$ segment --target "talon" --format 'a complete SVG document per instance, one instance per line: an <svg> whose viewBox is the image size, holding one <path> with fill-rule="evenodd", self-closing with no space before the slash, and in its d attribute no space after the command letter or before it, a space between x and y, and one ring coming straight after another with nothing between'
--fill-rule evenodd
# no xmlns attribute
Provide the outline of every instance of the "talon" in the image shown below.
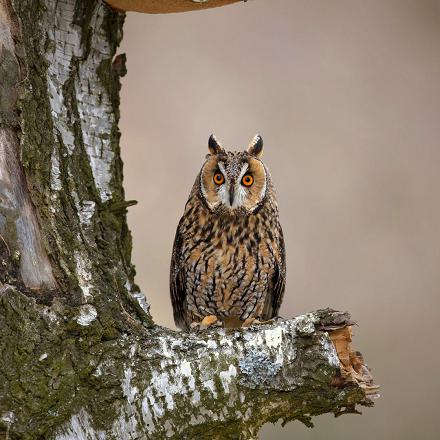
<svg viewBox="0 0 440 440"><path fill-rule="evenodd" d="M243 322L242 327L249 327L253 325L260 325L271 324L275 322L275 320L273 319L262 321L256 318L248 318Z"/></svg>
<svg viewBox="0 0 440 440"><path fill-rule="evenodd" d="M209 327L213 326L218 322L218 318L214 315L208 315L207 317L206 315L200 323L200 329L206 329Z"/></svg>
<svg viewBox="0 0 440 440"><path fill-rule="evenodd" d="M256 321L260 322L255 318L248 318L243 322L242 327L249 327L256 323L258 322Z"/></svg>

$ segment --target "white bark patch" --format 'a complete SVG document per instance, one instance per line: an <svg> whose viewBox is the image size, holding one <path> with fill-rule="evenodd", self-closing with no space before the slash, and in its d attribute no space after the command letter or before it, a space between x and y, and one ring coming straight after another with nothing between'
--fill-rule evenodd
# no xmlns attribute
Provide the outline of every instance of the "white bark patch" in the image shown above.
<svg viewBox="0 0 440 440"><path fill-rule="evenodd" d="M73 199L75 204L76 210L80 224L83 230L88 226L90 226L92 218L95 212L96 204L94 201L81 201L76 191L71 191L71 195ZM94 240L89 240L85 234L87 242L92 246L94 245ZM73 176L69 169L69 176L73 181ZM79 236L78 239L82 239Z"/></svg>
<svg viewBox="0 0 440 440"><path fill-rule="evenodd" d="M111 167L114 157L114 153L111 148L110 136L114 122L114 115L108 94L103 87L100 79L97 74L96 69L100 62L111 57L111 51L103 29L104 6L100 5L96 8L90 24L93 29L90 52L85 62L81 63L79 69L79 74L75 83L75 88L79 113L83 135L83 141L90 163L94 179L102 201L108 201L111 197L110 181L112 176ZM100 93L90 93L91 89Z"/></svg>
<svg viewBox="0 0 440 440"><path fill-rule="evenodd" d="M172 358L173 354L173 353L168 347L168 343L169 341L165 338L161 337L159 340L162 348L162 354L167 358Z"/></svg>
<svg viewBox="0 0 440 440"><path fill-rule="evenodd" d="M306 315L302 315L294 319L296 325L295 325L297 333L301 335L309 335L314 333L315 331L315 325L317 321L317 317L312 314L308 314Z"/></svg>
<svg viewBox="0 0 440 440"><path fill-rule="evenodd" d="M52 112L52 117L55 140L60 136L69 154L72 154L75 148L75 138L72 128L72 122L65 102L65 98L63 94L63 86L70 75L72 58L82 56L81 44L81 28L77 25L72 24L74 16L74 6L73 2L66 0L46 0L45 5L48 12L44 15L49 18L46 23L47 31L47 37L51 44L46 46L53 48L45 52L45 56L48 63L47 78L47 84L50 104Z"/></svg>
<svg viewBox="0 0 440 440"><path fill-rule="evenodd" d="M138 424L134 414L125 414L118 417L115 421L112 426L112 434L111 439L126 440L131 440L139 438L138 435Z"/></svg>
<svg viewBox="0 0 440 440"><path fill-rule="evenodd" d="M210 379L211 380L204 381L202 384L203 387L207 389L212 393L212 396L215 400L217 397L217 393L214 381Z"/></svg>
<svg viewBox="0 0 440 440"><path fill-rule="evenodd" d="M246 333L244 336L245 342L247 347L250 348L252 347L255 348L264 344L265 340L263 337L264 336L259 333L255 334L256 333Z"/></svg>
<svg viewBox="0 0 440 440"><path fill-rule="evenodd" d="M83 294L83 299L86 303L92 296L91 292L93 288L93 284L91 283L92 277L91 271L92 267L92 263L82 252L75 250L74 252L74 256L76 264L76 270L78 282L80 287Z"/></svg>
<svg viewBox="0 0 440 440"><path fill-rule="evenodd" d="M76 321L79 325L84 326L88 326L96 319L98 314L97 311L93 305L89 304L85 304L81 306L80 307L80 312L76 319Z"/></svg>
<svg viewBox="0 0 440 440"><path fill-rule="evenodd" d="M200 394L198 390L196 389L194 389L193 394L191 401L192 404L195 405L199 404L200 400Z"/></svg>
<svg viewBox="0 0 440 440"><path fill-rule="evenodd" d="M186 359L179 359L178 351L181 344L172 338L160 337L159 341L160 353L163 358L160 370L153 371L148 386L143 390L142 395L141 413L136 413L136 409L130 402L132 390L130 369L126 369L123 384L124 395L128 402L122 407L118 420L130 420L137 414L136 421L140 415L145 430L150 434L156 433L159 426L159 431L166 437L172 437L175 433L176 429L170 420L160 421L167 413L175 410L177 404L176 400L189 395L193 407L197 408L201 401L200 391L196 389L196 381L195 372L200 368L199 361L196 366ZM126 439L120 435L121 421L113 427L112 432L120 438Z"/></svg>
<svg viewBox="0 0 440 440"><path fill-rule="evenodd" d="M223 337L219 342L221 346L225 346L232 347L233 345L230 339L226 337Z"/></svg>
<svg viewBox="0 0 440 440"><path fill-rule="evenodd" d="M184 377L186 377L190 379L190 384L189 382L190 389L194 389L194 379L192 375L191 363L185 360L183 362L182 360L179 370L180 370L180 374Z"/></svg>
<svg viewBox="0 0 440 440"><path fill-rule="evenodd" d="M14 423L15 419L15 416L13 412L9 411L2 413L1 420L7 424L11 424Z"/></svg>
<svg viewBox="0 0 440 440"><path fill-rule="evenodd" d="M281 365L284 361L284 352L282 348L284 332L284 329L280 327L275 327L275 328L264 331L265 340L266 344L269 348L276 349L276 355L275 364ZM294 351L290 354L294 356Z"/></svg>
<svg viewBox="0 0 440 440"><path fill-rule="evenodd" d="M130 348L129 358L132 359L134 356L136 352L137 348L137 344L133 344Z"/></svg>
<svg viewBox="0 0 440 440"><path fill-rule="evenodd" d="M229 389L232 382L232 378L235 378L237 374L237 371L234 365L230 365L228 370L226 371L221 371L219 375L221 382L225 392L229 394Z"/></svg>
<svg viewBox="0 0 440 440"><path fill-rule="evenodd" d="M205 423L206 420L205 419L202 415L198 415L196 418L194 415L191 415L190 422L189 420L190 425L197 425Z"/></svg>
<svg viewBox="0 0 440 440"><path fill-rule="evenodd" d="M123 407L123 409L113 424L112 431L116 436L115 438L122 440L131 440L138 437L138 423L136 415L137 414L133 404L139 392L138 388L131 383L133 376L132 368L127 367L124 371L124 377L122 383L122 390L128 404Z"/></svg>
<svg viewBox="0 0 440 440"><path fill-rule="evenodd" d="M89 226L91 224L91 220L95 212L96 203L93 201L85 201L81 203L79 203L78 214L81 225L85 226Z"/></svg>
<svg viewBox="0 0 440 440"><path fill-rule="evenodd" d="M132 297L137 301L139 305L145 313L149 313L150 305L147 303L145 294L142 292L131 292Z"/></svg>
<svg viewBox="0 0 440 440"><path fill-rule="evenodd" d="M124 396L126 397L129 403L132 403L138 393L138 388L134 386L131 385L132 376L133 374L131 368L127 368L124 372L124 378L122 384L122 388Z"/></svg>
<svg viewBox="0 0 440 440"><path fill-rule="evenodd" d="M331 365L336 368L340 368L340 362L336 349L334 345L330 339L330 337L326 337L322 342L322 345L324 350L328 357L329 363Z"/></svg>
<svg viewBox="0 0 440 440"><path fill-rule="evenodd" d="M52 192L56 191L60 191L62 189L62 185L60 177L60 167L58 155L56 151L53 151L51 158L51 186Z"/></svg>
<svg viewBox="0 0 440 440"><path fill-rule="evenodd" d="M208 348L214 350L212 349L217 349L217 344L216 342L212 340L208 340L207 345Z"/></svg>
<svg viewBox="0 0 440 440"><path fill-rule="evenodd" d="M276 348L280 347L281 343L282 343L283 331L281 327L276 327L276 328L264 331L265 336L265 340L268 347L271 348Z"/></svg>
<svg viewBox="0 0 440 440"><path fill-rule="evenodd" d="M102 431L95 430L92 425L90 416L85 410L81 410L77 415L72 416L70 422L59 429L55 437L55 440L106 440L107 438L106 434Z"/></svg>
<svg viewBox="0 0 440 440"><path fill-rule="evenodd" d="M137 302L143 311L147 314L149 313L150 305L147 303L146 296L143 292L134 291L132 290L133 286L129 280L127 280L124 285L125 288L129 293Z"/></svg>

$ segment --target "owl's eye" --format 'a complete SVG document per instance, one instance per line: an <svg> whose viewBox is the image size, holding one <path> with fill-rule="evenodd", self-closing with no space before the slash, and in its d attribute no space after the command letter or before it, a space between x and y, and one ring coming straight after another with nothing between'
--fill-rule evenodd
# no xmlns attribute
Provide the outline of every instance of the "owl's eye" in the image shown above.
<svg viewBox="0 0 440 440"><path fill-rule="evenodd" d="M242 179L242 181L241 181L244 186L249 187L253 184L254 180L253 176L249 174L245 174Z"/></svg>
<svg viewBox="0 0 440 440"><path fill-rule="evenodd" d="M213 179L215 184L218 185L222 185L224 183L225 179L222 173L218 172L216 174L215 172Z"/></svg>

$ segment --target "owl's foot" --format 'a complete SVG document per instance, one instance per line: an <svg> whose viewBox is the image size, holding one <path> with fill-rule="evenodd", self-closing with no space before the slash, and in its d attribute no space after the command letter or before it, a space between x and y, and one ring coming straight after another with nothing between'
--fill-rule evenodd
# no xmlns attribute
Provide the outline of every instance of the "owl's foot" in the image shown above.
<svg viewBox="0 0 440 440"><path fill-rule="evenodd" d="M193 322L190 327L195 330L204 330L211 327L221 326L221 323L215 315L207 315L209 316L205 316L201 322Z"/></svg>
<svg viewBox="0 0 440 440"><path fill-rule="evenodd" d="M204 317L200 324L200 328L203 329L213 326L218 322L218 320L217 316L213 315L209 315Z"/></svg>
<svg viewBox="0 0 440 440"><path fill-rule="evenodd" d="M248 318L243 322L242 327L249 327L255 325L260 325L273 324L275 321L275 319L273 319L262 321L256 318Z"/></svg>

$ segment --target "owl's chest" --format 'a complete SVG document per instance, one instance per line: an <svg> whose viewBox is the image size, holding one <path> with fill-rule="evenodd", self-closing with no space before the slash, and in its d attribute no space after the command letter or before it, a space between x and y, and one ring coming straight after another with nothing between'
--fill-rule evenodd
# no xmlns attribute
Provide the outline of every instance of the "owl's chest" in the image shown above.
<svg viewBox="0 0 440 440"><path fill-rule="evenodd" d="M251 313L259 315L263 306L275 268L276 255L278 251L271 228L266 227L265 223L256 217L241 219L238 223L231 222L211 221L202 217L202 221L189 223L183 234L181 265L188 308L188 313L194 315L190 320L197 316L201 317L211 314L225 317L238 316L242 319L246 319Z"/></svg>
<svg viewBox="0 0 440 440"><path fill-rule="evenodd" d="M234 294L241 295L244 290L265 290L273 263L273 252L266 236L260 231L246 231L240 226L231 225L230 227L217 230L207 234L200 233L190 236L184 246L184 263L188 287L195 290L200 294L222 292L222 297L226 300Z"/></svg>
<svg viewBox="0 0 440 440"><path fill-rule="evenodd" d="M240 259L249 257L252 255L258 255L261 250L265 246L261 246L261 239L256 237L260 237L261 232L245 230L242 224L227 224L220 227L215 224L204 223L199 227L195 227L186 234L186 239L184 242L183 251L186 261L194 263L206 262L213 269L217 266L225 268L237 263Z"/></svg>

